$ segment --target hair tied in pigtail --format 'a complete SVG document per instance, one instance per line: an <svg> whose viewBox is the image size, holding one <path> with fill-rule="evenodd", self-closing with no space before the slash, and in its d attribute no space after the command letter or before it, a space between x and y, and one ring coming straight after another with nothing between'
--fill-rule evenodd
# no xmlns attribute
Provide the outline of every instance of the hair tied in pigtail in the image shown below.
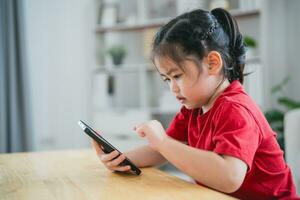
<svg viewBox="0 0 300 200"><path fill-rule="evenodd" d="M236 47L237 49L240 45L240 39L241 35L238 28L237 24L235 20L231 15L229 12L224 9L220 8L216 8L211 11L211 13L219 22L222 26L223 29L227 34L229 38L229 48L234 52L236 52Z"/></svg>
<svg viewBox="0 0 300 200"><path fill-rule="evenodd" d="M244 71L245 61L245 47L243 43L243 39L238 27L236 20L233 18L229 12L221 8L216 8L211 11L211 14L218 20L226 34L227 34L229 41L228 46L227 46L229 50L228 53L229 53L232 60L232 61L226 68L229 72L229 79L230 81L235 80L239 80L242 84L244 79L243 69Z"/></svg>

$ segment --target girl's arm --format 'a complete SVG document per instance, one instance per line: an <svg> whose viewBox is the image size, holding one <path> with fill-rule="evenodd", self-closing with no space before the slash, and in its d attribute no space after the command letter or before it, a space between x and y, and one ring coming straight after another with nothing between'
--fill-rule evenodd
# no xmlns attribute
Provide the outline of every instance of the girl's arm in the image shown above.
<svg viewBox="0 0 300 200"><path fill-rule="evenodd" d="M244 179L247 170L247 166L244 162L237 158L230 156L222 156L210 151L206 151L194 148L183 144L175 140L167 138L162 142L159 149L158 149L160 153L166 157L168 161L187 174L202 184L226 193L231 193L237 190L241 185Z"/></svg>
<svg viewBox="0 0 300 200"><path fill-rule="evenodd" d="M148 145L144 145L124 153L126 157L127 157L138 167L148 167L153 166L160 165L166 162L166 159L158 152L154 150Z"/></svg>
<svg viewBox="0 0 300 200"><path fill-rule="evenodd" d="M181 143L166 136L165 132L161 124L158 121L155 120L138 125L135 129L140 136L144 137L148 140L150 147L159 152L176 167L202 184L220 191L227 193L231 193L237 190L242 184L246 174L247 166L242 160L229 156L223 156L210 151L206 151L194 148Z"/></svg>

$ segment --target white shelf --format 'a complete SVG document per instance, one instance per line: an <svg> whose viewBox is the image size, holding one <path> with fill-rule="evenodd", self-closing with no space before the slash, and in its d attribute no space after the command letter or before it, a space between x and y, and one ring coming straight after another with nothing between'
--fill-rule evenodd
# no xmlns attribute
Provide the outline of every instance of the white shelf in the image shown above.
<svg viewBox="0 0 300 200"><path fill-rule="evenodd" d="M151 114L174 114L178 112L180 108L165 108L157 106L158 107L109 107L101 109L97 109L97 112L106 112L123 113L129 111L133 111L148 112Z"/></svg>
<svg viewBox="0 0 300 200"><path fill-rule="evenodd" d="M99 70L100 72L105 73L111 74L122 73L128 73L147 72L155 72L156 70L154 65L150 63L141 63L139 64L126 64L118 66L109 65L101 67L101 70ZM260 61L260 57L259 56L255 56L246 59L246 63L258 62Z"/></svg>
<svg viewBox="0 0 300 200"><path fill-rule="evenodd" d="M168 22L171 18L158 18L160 19L147 20L147 21L134 24L123 24L121 23L109 26L105 26L97 25L95 29L96 33L116 32L136 31L141 31L147 29L158 28L162 26ZM236 18L254 17L259 15L261 10L257 9L251 10L246 10L234 9L229 12Z"/></svg>
<svg viewBox="0 0 300 200"><path fill-rule="evenodd" d="M258 9L250 10L246 10L234 9L230 11L231 15L236 18L254 17L256 17L260 15L260 10Z"/></svg>
<svg viewBox="0 0 300 200"><path fill-rule="evenodd" d="M99 25L96 27L96 31L97 33L114 32L134 31L138 31L146 29L157 28L163 25L168 22L171 18L161 18L159 19L149 20L142 23L130 24L123 24L121 23L109 26L103 26Z"/></svg>
<svg viewBox="0 0 300 200"><path fill-rule="evenodd" d="M123 64L118 66L110 65L102 66L101 68L101 72L113 74L114 73L123 73L140 72L151 71L155 71L155 67L150 63L141 63L139 64Z"/></svg>

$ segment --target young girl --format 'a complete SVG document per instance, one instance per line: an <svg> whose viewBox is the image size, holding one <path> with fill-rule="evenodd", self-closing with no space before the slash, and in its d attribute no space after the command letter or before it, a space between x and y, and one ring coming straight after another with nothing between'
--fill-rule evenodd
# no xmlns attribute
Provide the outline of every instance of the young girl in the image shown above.
<svg viewBox="0 0 300 200"><path fill-rule="evenodd" d="M283 158L283 154L276 140L276 135L271 129L263 114L255 103L245 92L242 85L244 79L243 72L245 61L245 47L243 43L243 39L236 22L228 12L219 8L208 12L200 9L180 15L162 27L155 36L153 47L153 61L157 70L161 76L169 85L171 91L183 106L177 114L166 131L159 122L155 120L139 124L134 128L137 133L148 140L149 144L120 155L116 151L105 155L95 142L94 146L102 162L109 170L125 171L129 170L130 166L119 166L126 156L139 167L154 166L168 161L185 173L194 178L197 183L206 186L242 199L297 199L290 168L286 164Z"/></svg>

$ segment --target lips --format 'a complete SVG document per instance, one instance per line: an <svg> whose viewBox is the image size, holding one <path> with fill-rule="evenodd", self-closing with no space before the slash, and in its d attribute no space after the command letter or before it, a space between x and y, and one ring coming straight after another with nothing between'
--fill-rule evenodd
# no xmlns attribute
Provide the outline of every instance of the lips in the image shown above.
<svg viewBox="0 0 300 200"><path fill-rule="evenodd" d="M182 102L186 100L186 98L180 96L176 96L176 99L182 103Z"/></svg>

